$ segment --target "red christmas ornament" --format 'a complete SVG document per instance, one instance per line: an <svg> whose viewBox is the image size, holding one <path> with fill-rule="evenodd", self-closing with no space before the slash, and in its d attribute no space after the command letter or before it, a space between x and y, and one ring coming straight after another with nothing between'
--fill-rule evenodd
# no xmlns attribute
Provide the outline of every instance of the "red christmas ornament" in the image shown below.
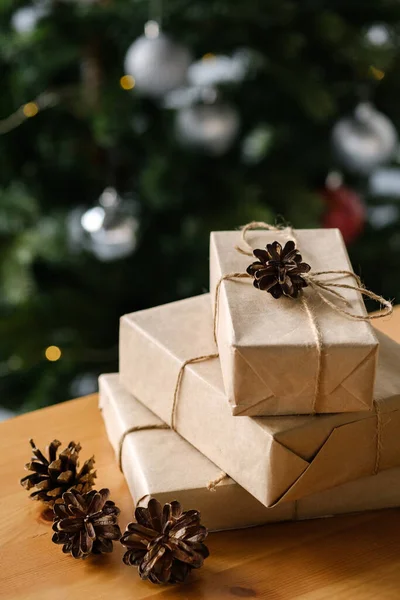
<svg viewBox="0 0 400 600"><path fill-rule="evenodd" d="M322 191L322 195L327 205L327 209L322 219L322 226L326 228L338 228L342 233L345 243L349 244L357 239L363 230L366 219L366 211L365 206L361 198L356 192L345 186L341 185L334 188L327 187Z"/></svg>

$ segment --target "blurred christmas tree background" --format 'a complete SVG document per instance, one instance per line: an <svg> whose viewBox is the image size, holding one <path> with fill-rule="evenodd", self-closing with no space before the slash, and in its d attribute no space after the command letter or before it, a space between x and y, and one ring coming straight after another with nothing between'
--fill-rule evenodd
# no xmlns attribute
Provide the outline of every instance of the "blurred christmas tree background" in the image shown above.
<svg viewBox="0 0 400 600"><path fill-rule="evenodd" d="M399 1L269 0L261 4L242 0L170 0L164 3L139 0L43 0L33 3L2 0L0 10L0 61L2 80L0 103L0 404L18 413L94 391L98 373L116 370L119 315L207 291L209 230L234 228L251 220L275 221L282 217L297 227L340 226L355 268L367 286L389 298L400 298L400 157L396 132L400 130Z"/></svg>

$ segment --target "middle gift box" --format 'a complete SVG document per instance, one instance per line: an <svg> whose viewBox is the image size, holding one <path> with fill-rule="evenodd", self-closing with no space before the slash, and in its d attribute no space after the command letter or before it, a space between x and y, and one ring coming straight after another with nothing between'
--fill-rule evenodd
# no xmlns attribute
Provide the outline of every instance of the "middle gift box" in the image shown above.
<svg viewBox="0 0 400 600"><path fill-rule="evenodd" d="M374 411L314 416L261 417L233 416L224 392L219 358L205 358L217 352L213 341L211 303L208 293L200 296L127 315L121 318L120 343L120 378L126 389L169 425L174 422L176 431L268 508L282 502L296 500L317 492L400 465L400 371L400 346L382 334L377 333L380 344L380 354L374 394ZM205 359L201 362L188 363L182 370L184 363L201 357Z"/></svg>

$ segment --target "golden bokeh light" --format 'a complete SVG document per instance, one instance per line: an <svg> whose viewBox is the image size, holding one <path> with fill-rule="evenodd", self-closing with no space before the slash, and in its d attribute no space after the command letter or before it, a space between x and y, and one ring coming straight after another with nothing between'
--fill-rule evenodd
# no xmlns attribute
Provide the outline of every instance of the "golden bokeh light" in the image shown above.
<svg viewBox="0 0 400 600"><path fill-rule="evenodd" d="M202 60L205 61L213 60L217 57L216 56L215 54L210 52L211 53L205 53L207 54L203 55Z"/></svg>
<svg viewBox="0 0 400 600"><path fill-rule="evenodd" d="M384 78L385 74L385 72L372 65L369 68L370 75L375 79L377 80L381 80Z"/></svg>
<svg viewBox="0 0 400 600"><path fill-rule="evenodd" d="M135 86L135 78L129 75L125 75L120 78L120 86L125 90L130 90L134 88Z"/></svg>
<svg viewBox="0 0 400 600"><path fill-rule="evenodd" d="M61 357L62 353L59 347L55 346L48 346L45 351L45 355L46 359L52 362L58 361Z"/></svg>
<svg viewBox="0 0 400 600"><path fill-rule="evenodd" d="M28 103L24 105L23 110L25 117L30 118L35 116L39 112L39 108L37 104L34 102L28 102Z"/></svg>

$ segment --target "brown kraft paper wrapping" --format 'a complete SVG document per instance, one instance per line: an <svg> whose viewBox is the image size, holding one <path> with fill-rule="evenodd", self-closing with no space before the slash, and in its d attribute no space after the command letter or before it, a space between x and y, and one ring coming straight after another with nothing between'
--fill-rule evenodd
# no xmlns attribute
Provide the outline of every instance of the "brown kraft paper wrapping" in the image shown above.
<svg viewBox="0 0 400 600"><path fill-rule="evenodd" d="M400 506L400 469L389 469L374 476L366 477L302 499L296 502L287 502L268 509L230 478L224 479L217 487L214 493L206 488L208 482L217 478L220 472L216 466L173 430L150 430L134 431L124 437L124 433L132 428L161 425L162 421L121 387L118 374L100 376L100 404L108 436L118 459L120 443L123 437L122 456L122 468L135 504L146 506L149 499L154 496L162 503L178 500L186 510L194 508L200 510L204 524L211 530L232 529L279 521L313 518L338 514Z"/></svg>
<svg viewBox="0 0 400 600"><path fill-rule="evenodd" d="M323 302L311 287L305 288L304 297L319 328L322 345L319 393L315 398L318 352L315 330L302 302L298 299L283 297L276 301L269 293L254 289L252 278L222 281L220 288L216 334L226 395L231 405L233 414L254 416L365 411L372 408L372 392L376 367L378 344L370 323L351 319L337 312ZM298 248L305 262L311 265L312 272L331 270L353 271L340 232L336 229L294 230ZM216 286L221 277L231 272L243 272L256 258L241 254L235 247L241 243L240 231L210 233L210 279L211 301L214 308ZM289 231L275 232L265 231L248 231L248 240L252 248L265 248L266 244L278 240L283 246L291 237ZM349 301L352 314L366 315L364 303L359 292L340 288L340 293ZM354 279L329 275L320 280L354 285ZM323 292L331 301L344 308L343 304L328 292Z"/></svg>
<svg viewBox="0 0 400 600"><path fill-rule="evenodd" d="M372 411L328 415L271 417L236 417L232 415L224 391L219 360L215 359L186 366L179 392L176 413L176 429L183 437L266 506L271 506L279 502L291 501L382 470L400 466L400 374L400 345L377 331L380 342L380 361L375 388L375 397L379 402L379 415ZM174 391L179 370L183 362L191 357L215 353L211 324L212 320L209 294L126 315L121 319L120 340L120 378L125 388L170 426Z"/></svg>

